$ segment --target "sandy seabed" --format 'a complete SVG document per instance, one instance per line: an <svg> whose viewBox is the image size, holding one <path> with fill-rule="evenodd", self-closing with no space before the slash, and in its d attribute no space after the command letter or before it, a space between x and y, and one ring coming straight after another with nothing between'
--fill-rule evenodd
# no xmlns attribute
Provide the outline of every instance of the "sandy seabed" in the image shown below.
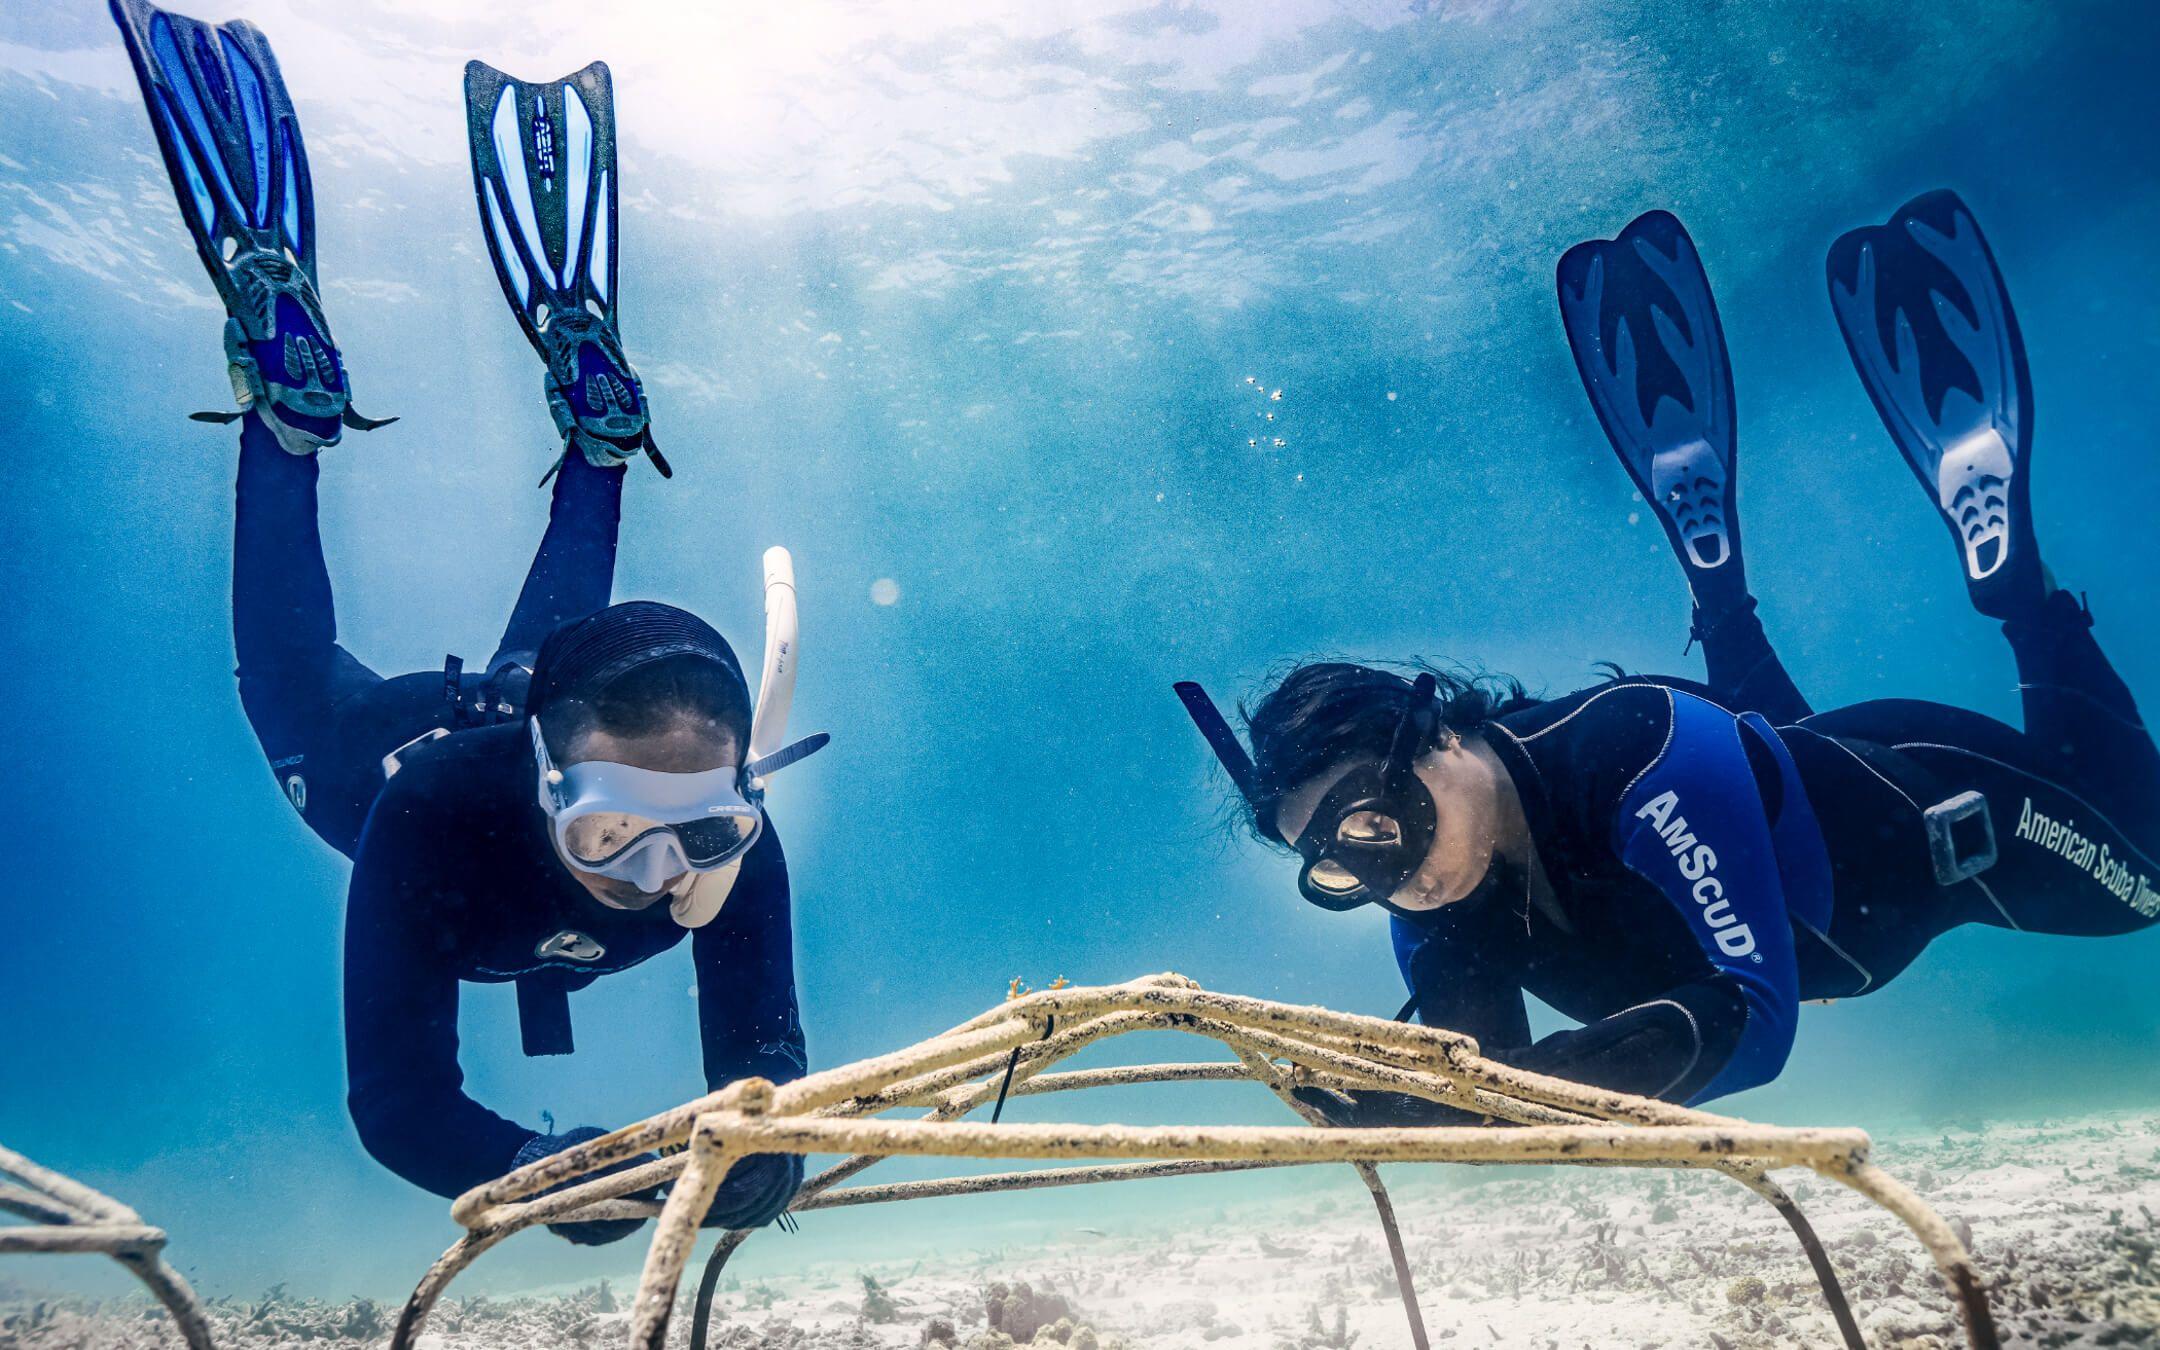
<svg viewBox="0 0 2160 1350"><path fill-rule="evenodd" d="M792 1274L727 1277L718 1296L710 1344L722 1350L828 1350L934 1346L988 1350L1028 1344L1074 1350L1330 1350L1410 1344L1392 1270L1370 1206L1333 1196L1242 1206L1231 1216L1129 1237L1079 1228L1057 1243L994 1252L902 1254L883 1264L819 1262ZM1774 1211L1738 1187L1696 1174L1506 1168L1437 1187L1394 1167L1397 1204L1433 1344L1572 1350L1577 1347L1710 1347L1721 1350L1840 1344L1799 1247ZM1878 1141L1876 1158L1970 1236L2007 1346L2160 1346L2160 1111L1890 1136ZM1871 1346L1920 1350L1963 1345L1951 1306L1922 1251L1897 1221L1837 1186L1794 1171L1781 1174L1824 1237ZM426 1350L616 1346L625 1340L627 1291L601 1286L560 1297L446 1299L421 1340ZM364 1300L330 1303L274 1297L210 1304L222 1348L380 1346L397 1310ZM0 1302L0 1346L30 1350L179 1347L168 1321L145 1301L72 1302L23 1299ZM688 1344L688 1285L671 1344Z"/></svg>

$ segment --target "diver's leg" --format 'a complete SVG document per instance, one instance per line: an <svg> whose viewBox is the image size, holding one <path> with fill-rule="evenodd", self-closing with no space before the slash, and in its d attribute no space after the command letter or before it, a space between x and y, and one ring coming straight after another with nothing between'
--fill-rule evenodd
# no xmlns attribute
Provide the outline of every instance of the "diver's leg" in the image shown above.
<svg viewBox="0 0 2160 1350"><path fill-rule="evenodd" d="M1776 724L1791 724L1812 715L1813 709L1797 688L1766 636L1753 597L1742 595L1740 602L1716 614L1698 606L1691 635L1703 645L1707 673L1706 681L1726 706L1736 711L1756 711Z"/></svg>
<svg viewBox="0 0 2160 1350"><path fill-rule="evenodd" d="M2084 795L2104 800L2135 819L2160 819L2160 755L2128 689L2093 639L2091 614L2067 591L2056 590L2042 603L2002 625L2016 660L2027 736L2057 763L2059 776Z"/></svg>
<svg viewBox="0 0 2160 1350"><path fill-rule="evenodd" d="M565 454L556 477L548 525L489 669L506 687L510 702L522 707L522 691L507 690L507 685L529 671L539 646L553 629L568 621L602 610L610 603L621 515L621 496L627 469L595 467L580 454ZM524 668L505 672L505 666Z"/></svg>
<svg viewBox="0 0 2160 1350"><path fill-rule="evenodd" d="M1834 710L1809 720L1804 729L1831 740L1803 741L1812 757L1848 756L1850 787L1833 783L1817 802L1818 775L1809 775L1809 789L1837 865L1863 868L1853 890L1868 897L1851 916L1841 910L1831 936L1884 980L1899 964L1877 959L1884 935L1867 932L1910 923L1920 944L1959 922L2065 935L2102 936L2138 930L2160 920L2160 795L2153 791L2151 740L2118 721L2114 733L2143 751L2103 763L2085 738L2102 732L2111 713L2079 713L2084 725L2050 724L2073 739L2048 741L1968 710L1914 700L1882 700ZM1924 813L1948 806L1968 792L1983 797L1995 862L1945 884L1932 857L1938 842L1953 842L1961 860L1979 860L1984 853L1974 819L1945 818L1955 841L1933 840ZM2060 614L2042 620L2059 626L2046 642L2029 633L2018 639L2062 668L2098 655L2075 650L2083 624L2068 625ZM2050 715L2075 703L2064 698Z"/></svg>
<svg viewBox="0 0 2160 1350"><path fill-rule="evenodd" d="M243 709L282 789L302 815L334 847L349 851L348 830L330 823L330 798L310 785L321 784L336 707L379 682L381 678L337 644L333 597L317 519L319 457L288 453L257 412L244 416L236 488L232 600L237 682Z"/></svg>

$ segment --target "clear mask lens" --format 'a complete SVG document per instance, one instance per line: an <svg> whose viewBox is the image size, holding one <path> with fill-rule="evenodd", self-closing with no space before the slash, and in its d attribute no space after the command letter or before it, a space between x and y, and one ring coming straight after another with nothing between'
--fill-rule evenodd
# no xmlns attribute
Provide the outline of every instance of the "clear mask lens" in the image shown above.
<svg viewBox="0 0 2160 1350"><path fill-rule="evenodd" d="M1345 868L1331 859L1323 859L1311 865L1306 874L1310 883L1322 891L1332 895L1348 895L1360 889L1363 883Z"/></svg>
<svg viewBox="0 0 2160 1350"><path fill-rule="evenodd" d="M667 828L665 823L626 813L610 812L592 812L571 819L561 832L565 850L577 863L599 865L619 856L644 836Z"/></svg>
<svg viewBox="0 0 2160 1350"><path fill-rule="evenodd" d="M1367 810L1355 812L1345 817L1337 827L1337 841L1351 844L1373 846L1391 846L1401 842L1402 835L1399 823L1392 817L1380 812Z"/></svg>
<svg viewBox="0 0 2160 1350"><path fill-rule="evenodd" d="M676 823L672 827L689 861L695 866L707 866L729 857L744 847L756 826L757 816L723 813L693 821Z"/></svg>

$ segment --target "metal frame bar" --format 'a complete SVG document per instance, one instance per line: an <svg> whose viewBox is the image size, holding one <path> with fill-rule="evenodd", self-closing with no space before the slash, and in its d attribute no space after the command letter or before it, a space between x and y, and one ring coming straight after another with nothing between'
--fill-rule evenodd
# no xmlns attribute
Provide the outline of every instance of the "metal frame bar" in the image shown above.
<svg viewBox="0 0 2160 1350"><path fill-rule="evenodd" d="M1805 1167L1866 1197L1899 1218L1921 1241L1957 1298L1973 1350L1998 1350L1984 1285L1969 1253L1939 1214L1869 1161L1871 1142L1862 1130L1771 1127L1518 1070L1481 1057L1472 1038L1441 1029L1211 992L1169 973L1104 987L1050 989L1020 996L910 1048L822 1071L783 1086L751 1078L504 1175L457 1198L451 1214L467 1231L425 1274L402 1312L390 1350L408 1350L448 1283L495 1243L536 1224L614 1217L658 1217L631 1317L632 1350L661 1350L683 1272L719 1183L734 1162L755 1152L852 1153L802 1188L795 1211L890 1200L1323 1162L1355 1165L1385 1217L1393 1217L1374 1168L1388 1162L1520 1163L1705 1168L1722 1172L1776 1205L1805 1243L1810 1235L1787 1194L1764 1176L1773 1167ZM1012 1095L1169 1081L1257 1081L1287 1100L1292 1087L1394 1090L1512 1124L1501 1126L1363 1128L989 1124L961 1119L996 1096L1009 1069ZM1179 1030L1223 1044L1237 1063L1151 1065L1057 1073L1044 1071L1096 1041L1138 1030ZM898 1155L1030 1159L1082 1166L885 1186L831 1189L884 1157ZM616 1174L593 1175L658 1147L682 1150ZM620 1197L672 1181L664 1204ZM921 1119L877 1118L905 1107L929 1108ZM723 1235L720 1251L731 1252L748 1233ZM1819 1275L1829 1265L1810 1245Z"/></svg>
<svg viewBox="0 0 2160 1350"><path fill-rule="evenodd" d="M213 1337L200 1305L185 1279L164 1261L161 1254L168 1237L162 1230L147 1225L135 1211L95 1190L4 1148L0 1152L0 1209L32 1221L29 1225L0 1227L0 1254L67 1253L108 1255L136 1276L171 1314L189 1350L213 1350Z"/></svg>

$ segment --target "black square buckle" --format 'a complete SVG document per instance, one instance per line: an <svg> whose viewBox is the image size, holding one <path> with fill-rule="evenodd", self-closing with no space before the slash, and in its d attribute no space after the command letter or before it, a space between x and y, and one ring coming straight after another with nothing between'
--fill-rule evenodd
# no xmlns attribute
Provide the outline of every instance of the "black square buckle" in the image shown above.
<svg viewBox="0 0 2160 1350"><path fill-rule="evenodd" d="M1949 886L1974 878L1995 864L1999 855L1987 799L1977 791L1962 792L1923 811L1932 863L1938 885Z"/></svg>

